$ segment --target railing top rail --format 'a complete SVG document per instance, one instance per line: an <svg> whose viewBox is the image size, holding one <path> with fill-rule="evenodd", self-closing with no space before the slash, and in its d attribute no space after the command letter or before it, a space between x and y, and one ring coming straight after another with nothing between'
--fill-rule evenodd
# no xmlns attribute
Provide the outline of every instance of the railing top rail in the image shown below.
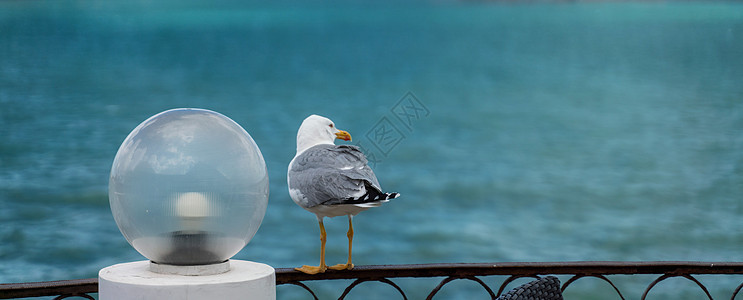
<svg viewBox="0 0 743 300"><path fill-rule="evenodd" d="M572 262L508 262L486 263L454 263L432 264L378 265L358 266L351 270L337 271L331 271L316 275L309 275L286 268L276 269L277 275L277 283L284 283L294 281L303 281L333 279L363 279L405 277L477 276L498 275L527 275L550 274L556 275L565 274L600 275L623 274L743 274L743 262L711 262L689 261L576 261Z"/></svg>
<svg viewBox="0 0 743 300"><path fill-rule="evenodd" d="M302 273L290 268L276 268L276 284L294 283L305 281L342 279L373 280L401 277L464 277L498 275L521 276L546 275L569 275L592 276L645 274L684 275L707 274L743 274L743 262L662 261L573 261L569 262L516 262L470 263L417 264L395 265L376 265L358 266L351 270L336 271L330 270L324 274L310 275ZM98 278L39 282L13 283L0 284L0 299L87 293L96 293L98 289Z"/></svg>
<svg viewBox="0 0 743 300"><path fill-rule="evenodd" d="M64 294L87 293L94 293L98 292L98 278L89 278L87 279L81 279L39 282L12 283L4 284L0 284L0 299L46 296L54 296Z"/></svg>

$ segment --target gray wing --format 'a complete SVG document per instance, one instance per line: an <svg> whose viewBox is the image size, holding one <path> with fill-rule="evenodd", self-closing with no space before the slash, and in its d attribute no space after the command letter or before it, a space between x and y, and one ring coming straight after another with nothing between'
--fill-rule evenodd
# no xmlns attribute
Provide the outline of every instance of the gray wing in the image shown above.
<svg viewBox="0 0 743 300"><path fill-rule="evenodd" d="M342 204L350 199L364 194L367 188L372 188L381 194L381 188L374 173L368 165L367 159L358 147L347 145L317 145L305 151L295 158L288 173L289 179L289 188L299 190L306 200L306 206L311 207L323 204L325 205Z"/></svg>

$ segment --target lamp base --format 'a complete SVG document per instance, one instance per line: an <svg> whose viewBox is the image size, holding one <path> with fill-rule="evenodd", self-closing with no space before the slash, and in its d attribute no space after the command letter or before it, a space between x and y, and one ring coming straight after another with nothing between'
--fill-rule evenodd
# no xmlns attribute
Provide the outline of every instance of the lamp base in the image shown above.
<svg viewBox="0 0 743 300"><path fill-rule="evenodd" d="M222 273L210 275L182 275L157 273L150 271L153 265L157 267L164 265L158 264L152 264L148 261L141 261L114 265L100 270L99 275L99 300L147 299L163 299L167 300L184 299L245 299L246 295L250 295L250 299L263 300L276 300L275 271L272 267L260 263L237 260L230 261L214 265L226 264L229 271ZM182 266L167 266L171 267L184 267Z"/></svg>
<svg viewBox="0 0 743 300"><path fill-rule="evenodd" d="M221 263L205 265L198 265L188 266L176 265L162 264L150 261L149 267L149 271L156 273L165 274L189 276L195 276L214 275L224 273L230 271L230 259Z"/></svg>

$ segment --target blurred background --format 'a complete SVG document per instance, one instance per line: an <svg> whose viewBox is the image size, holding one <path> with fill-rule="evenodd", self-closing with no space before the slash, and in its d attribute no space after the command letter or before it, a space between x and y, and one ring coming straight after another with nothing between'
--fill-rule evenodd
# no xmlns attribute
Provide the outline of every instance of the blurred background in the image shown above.
<svg viewBox="0 0 743 300"><path fill-rule="evenodd" d="M176 107L197 107L218 111L245 127L262 150L270 176L270 200L264 222L253 240L235 257L285 268L318 263L319 241L315 217L292 203L286 188L286 169L295 152L296 131L304 117L316 113L330 118L375 157L374 168L384 190L400 192L403 197L355 217L354 261L357 265L459 262L610 260L674 260L743 261L743 31L743 2L590 2L346 1L0 1L0 283L89 278L108 265L144 259L122 237L109 210L107 184L113 156L129 131L153 114ZM329 264L346 261L346 218L327 220ZM697 299L704 294L690 282L668 280L652 292L660 298ZM587 280L574 283L565 299L594 299L612 290L604 282ZM447 284L441 299L467 299L486 296L473 282ZM412 299L424 298L440 279L399 280ZM652 278L633 276L617 283L628 298L638 298ZM714 295L729 295L741 279L713 277L704 280ZM387 299L396 292L368 284L353 291L362 299ZM337 297L348 282L312 283L321 298ZM373 133L383 123L396 129L393 143L378 144ZM307 295L297 287L279 287L278 299L304 299ZM407 119L397 118L401 104L417 104L419 114Z"/></svg>

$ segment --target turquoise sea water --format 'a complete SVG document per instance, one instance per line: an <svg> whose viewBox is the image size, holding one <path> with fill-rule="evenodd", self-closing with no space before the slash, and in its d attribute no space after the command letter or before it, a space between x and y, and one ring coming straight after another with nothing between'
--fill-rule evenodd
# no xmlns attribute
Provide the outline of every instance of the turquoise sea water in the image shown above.
<svg viewBox="0 0 743 300"><path fill-rule="evenodd" d="M201 107L221 112L242 125L260 146L269 169L271 194L265 220L253 241L234 258L263 262L279 268L318 263L319 245L315 217L292 203L286 189L286 168L294 153L296 131L302 119L313 112L331 118L376 156L375 170L383 187L404 196L355 218L354 261L357 265L454 262L612 260L676 260L743 261L743 3L732 2L531 3L527 4L446 2L377 3L361 1L328 3L155 1L113 2L91 1L0 1L0 283L96 277L98 269L117 263L144 259L123 239L110 213L107 194L108 175L115 152L128 133L149 116L173 107ZM345 261L345 219L327 220L329 263ZM659 298L696 299L704 294L680 279L653 290ZM610 287L589 280L573 285L572 299L598 299ZM455 283L443 290L442 299L464 299L484 295L472 283ZM701 277L715 296L730 294L741 278ZM412 299L423 298L438 280L399 280ZM638 298L652 277L636 276L619 282L627 298ZM382 122L398 129L393 144L376 144L374 132ZM408 120L395 117L403 102L417 99L421 114ZM346 283L312 283L323 298L337 297ZM300 299L305 295L289 286L279 288L279 299ZM383 289L367 295L360 286L359 299L389 298Z"/></svg>

